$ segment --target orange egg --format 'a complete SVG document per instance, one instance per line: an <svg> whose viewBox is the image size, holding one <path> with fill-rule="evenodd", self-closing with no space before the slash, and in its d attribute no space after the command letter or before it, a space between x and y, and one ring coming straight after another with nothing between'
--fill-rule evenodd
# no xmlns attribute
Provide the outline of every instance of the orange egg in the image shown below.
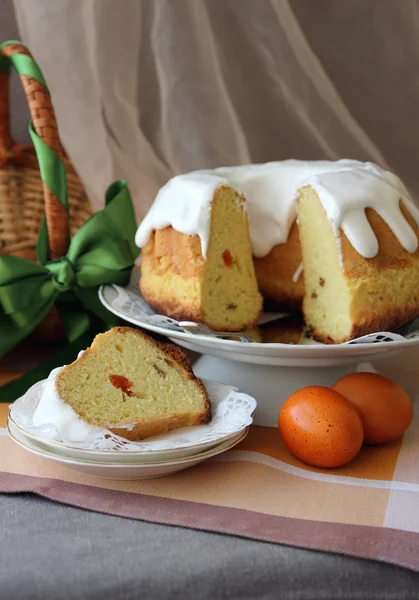
<svg viewBox="0 0 419 600"><path fill-rule="evenodd" d="M279 414L278 423L280 434L286 446L293 454L306 463L320 467L337 467L346 464L356 456L362 446L363 438L363 429L360 417L353 405L337 392L328 388L320 386L312 386L301 389L290 396L283 406Z"/></svg>
<svg viewBox="0 0 419 600"><path fill-rule="evenodd" d="M333 385L333 389L340 393L356 407L361 417L364 429L364 443L372 445L386 443L403 435L411 423L413 416L413 405L407 393L399 386L386 377L372 373L365 372L349 374L340 379Z"/></svg>

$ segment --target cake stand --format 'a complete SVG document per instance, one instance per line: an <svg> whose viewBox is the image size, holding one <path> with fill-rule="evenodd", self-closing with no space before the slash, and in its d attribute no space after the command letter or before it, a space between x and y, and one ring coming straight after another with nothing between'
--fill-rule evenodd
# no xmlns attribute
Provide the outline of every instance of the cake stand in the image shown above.
<svg viewBox="0 0 419 600"><path fill-rule="evenodd" d="M419 345L419 332L410 331L408 338L389 333L374 334L354 343L327 345L307 341L300 345L249 343L187 333L178 326L176 321L156 314L147 304L136 287L121 288L112 284L100 287L99 298L105 307L120 318L142 328L165 336L175 343L190 351L195 374L199 377L235 386L256 399L258 404L254 416L254 423L263 426L277 426L278 414L281 407L290 394L303 387L310 385L330 386L340 377L355 371L376 371L371 362Z"/></svg>

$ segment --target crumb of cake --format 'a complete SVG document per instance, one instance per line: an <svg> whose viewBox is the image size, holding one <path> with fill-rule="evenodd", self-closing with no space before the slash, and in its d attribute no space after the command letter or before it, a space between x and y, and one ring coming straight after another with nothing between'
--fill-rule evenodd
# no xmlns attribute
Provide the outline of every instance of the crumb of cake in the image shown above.
<svg viewBox="0 0 419 600"><path fill-rule="evenodd" d="M113 386L118 389L121 389L126 395L131 396L132 394L131 388L133 384L134 383L127 378L123 376L119 375L109 375L109 378Z"/></svg>
<svg viewBox="0 0 419 600"><path fill-rule="evenodd" d="M322 277L320 277L319 280L319 284L322 288L325 284L325 279Z"/></svg>
<svg viewBox="0 0 419 600"><path fill-rule="evenodd" d="M157 373L163 377L167 376L166 375L166 374L159 366L154 363L153 362L153 366Z"/></svg>
<svg viewBox="0 0 419 600"><path fill-rule="evenodd" d="M316 299L318 297L316 292L314 290L311 295L311 298Z"/></svg>
<svg viewBox="0 0 419 600"><path fill-rule="evenodd" d="M222 256L224 263L226 267L231 267L233 263L233 258L231 252L227 249L223 252Z"/></svg>

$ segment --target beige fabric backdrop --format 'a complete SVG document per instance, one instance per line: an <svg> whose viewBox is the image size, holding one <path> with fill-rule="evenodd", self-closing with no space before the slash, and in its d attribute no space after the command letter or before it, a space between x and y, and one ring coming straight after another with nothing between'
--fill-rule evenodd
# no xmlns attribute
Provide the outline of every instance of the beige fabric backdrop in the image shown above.
<svg viewBox="0 0 419 600"><path fill-rule="evenodd" d="M118 176L128 178L139 218L145 213L159 187L173 174L197 168L281 159L290 157L311 159L348 157L375 161L396 171L415 194L419 196L419 119L419 3L415 0L36 0L13 0L21 35L38 59L50 86L63 140L97 207L102 203L105 187Z"/></svg>

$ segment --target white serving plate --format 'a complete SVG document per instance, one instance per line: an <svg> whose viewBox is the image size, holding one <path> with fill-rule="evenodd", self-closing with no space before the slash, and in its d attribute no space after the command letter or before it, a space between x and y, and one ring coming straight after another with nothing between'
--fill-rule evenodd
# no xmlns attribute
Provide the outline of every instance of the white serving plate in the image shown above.
<svg viewBox="0 0 419 600"><path fill-rule="evenodd" d="M414 346L419 345L419 336L411 339L401 339L396 341L368 342L349 344L328 345L317 343L294 345L275 343L264 344L260 343L245 343L237 341L209 337L183 332L163 325L153 325L143 318L139 318L133 310L123 308L123 304L118 301L119 295L117 289L111 285L103 285L99 291L99 298L105 307L120 318L135 325L162 335L167 336L170 340L187 349L198 353L211 355L219 358L260 365L273 366L300 367L330 367L353 364L375 360ZM132 288L127 290L139 294L138 290Z"/></svg>
<svg viewBox="0 0 419 600"><path fill-rule="evenodd" d="M236 439L225 442L211 449L191 457L155 464L104 464L92 461L80 461L63 457L53 453L41 450L31 441L22 437L20 431L8 420L7 427L10 438L22 448L37 456L61 465L83 474L101 478L119 480L141 480L162 477L184 470L232 448L246 437L248 429L244 430Z"/></svg>

